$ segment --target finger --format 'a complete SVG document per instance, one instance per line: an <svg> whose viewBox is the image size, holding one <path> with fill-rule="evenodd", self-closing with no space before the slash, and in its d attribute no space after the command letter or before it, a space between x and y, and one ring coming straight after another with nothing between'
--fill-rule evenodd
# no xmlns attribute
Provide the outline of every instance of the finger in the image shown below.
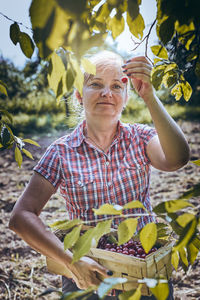
<svg viewBox="0 0 200 300"><path fill-rule="evenodd" d="M105 277L108 277L109 275L108 276L109 270L105 268L99 264L95 264L93 268L93 270L94 270L99 273Z"/></svg>
<svg viewBox="0 0 200 300"><path fill-rule="evenodd" d="M147 69L143 68L145 69L135 68L131 68L127 70L126 75L129 76L130 76L130 74L134 76L134 75L137 76L138 76L138 74L144 75L150 77L151 72Z"/></svg>
<svg viewBox="0 0 200 300"><path fill-rule="evenodd" d="M132 79L135 79L140 80L140 81L145 83L150 82L150 75L138 73L130 73L126 75L128 76L128 77Z"/></svg>
<svg viewBox="0 0 200 300"><path fill-rule="evenodd" d="M151 71L152 69L151 65L147 63L141 62L132 62L128 63L122 66L123 69L124 67L124 71L122 72L126 72L125 71L130 69L131 68L147 69L147 70Z"/></svg>
<svg viewBox="0 0 200 300"><path fill-rule="evenodd" d="M145 62L150 63L150 61L148 57L144 56L136 56L138 57L134 57L126 61L126 63L130 62L133 61L131 62L141 61Z"/></svg>

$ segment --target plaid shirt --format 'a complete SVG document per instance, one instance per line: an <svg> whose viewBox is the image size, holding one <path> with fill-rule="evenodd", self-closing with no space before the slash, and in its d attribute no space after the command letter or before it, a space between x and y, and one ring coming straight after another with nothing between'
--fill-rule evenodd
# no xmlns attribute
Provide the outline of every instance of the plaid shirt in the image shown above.
<svg viewBox="0 0 200 300"><path fill-rule="evenodd" d="M119 122L117 134L114 139L107 153L105 153L86 141L83 128L87 125L84 120L71 134L61 137L49 146L47 150L34 169L48 180L55 187L60 188L60 192L66 201L66 206L70 219L79 218L85 221L94 220L96 221L107 216L95 216L92 210L94 208L98 208L105 203L123 205L130 201L137 200L141 201L146 208L151 212L151 206L149 197L150 163L146 153L146 147L150 139L156 135L156 130L146 125L136 124L132 125ZM146 223L155 221L152 217L148 216L138 218L138 223L137 230L141 229ZM129 209L124 213L140 213L145 212L141 209ZM113 220L113 227L116 227L120 222L120 217ZM97 223L91 223L88 225L94 225Z"/></svg>

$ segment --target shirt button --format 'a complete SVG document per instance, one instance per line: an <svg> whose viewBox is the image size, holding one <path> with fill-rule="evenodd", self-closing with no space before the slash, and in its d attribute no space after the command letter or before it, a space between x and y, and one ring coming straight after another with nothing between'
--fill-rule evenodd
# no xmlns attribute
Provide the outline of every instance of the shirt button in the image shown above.
<svg viewBox="0 0 200 300"><path fill-rule="evenodd" d="M111 186L112 183L110 182L108 182L108 186Z"/></svg>
<svg viewBox="0 0 200 300"><path fill-rule="evenodd" d="M109 164L108 160L105 164L108 166Z"/></svg>
<svg viewBox="0 0 200 300"><path fill-rule="evenodd" d="M81 185L82 184L81 181L78 181L78 184Z"/></svg>

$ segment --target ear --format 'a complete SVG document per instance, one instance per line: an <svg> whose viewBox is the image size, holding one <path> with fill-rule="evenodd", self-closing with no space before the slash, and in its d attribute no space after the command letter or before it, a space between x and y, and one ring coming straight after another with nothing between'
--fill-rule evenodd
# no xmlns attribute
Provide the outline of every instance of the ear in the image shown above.
<svg viewBox="0 0 200 300"><path fill-rule="evenodd" d="M82 103L82 98L78 90L76 90L75 93L75 95L80 104Z"/></svg>

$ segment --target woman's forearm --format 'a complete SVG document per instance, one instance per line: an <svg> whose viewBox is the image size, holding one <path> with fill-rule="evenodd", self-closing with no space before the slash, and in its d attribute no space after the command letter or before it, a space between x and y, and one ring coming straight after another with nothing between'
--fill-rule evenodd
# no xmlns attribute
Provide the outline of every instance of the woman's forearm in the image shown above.
<svg viewBox="0 0 200 300"><path fill-rule="evenodd" d="M180 128L168 113L159 99L154 95L147 100L149 101L145 101L147 106L149 110L154 124L158 134L159 140L167 161L172 165L179 165L177 164L183 165L188 162L190 156L190 152L188 144L184 135Z"/></svg>
<svg viewBox="0 0 200 300"><path fill-rule="evenodd" d="M15 212L11 217L9 225L10 229L14 231L26 242L34 249L44 255L53 259L61 264L70 265L72 259L72 255L70 251L64 251L63 245L61 241L49 230L45 226L37 215L32 212L27 211L23 210L25 211Z"/></svg>

